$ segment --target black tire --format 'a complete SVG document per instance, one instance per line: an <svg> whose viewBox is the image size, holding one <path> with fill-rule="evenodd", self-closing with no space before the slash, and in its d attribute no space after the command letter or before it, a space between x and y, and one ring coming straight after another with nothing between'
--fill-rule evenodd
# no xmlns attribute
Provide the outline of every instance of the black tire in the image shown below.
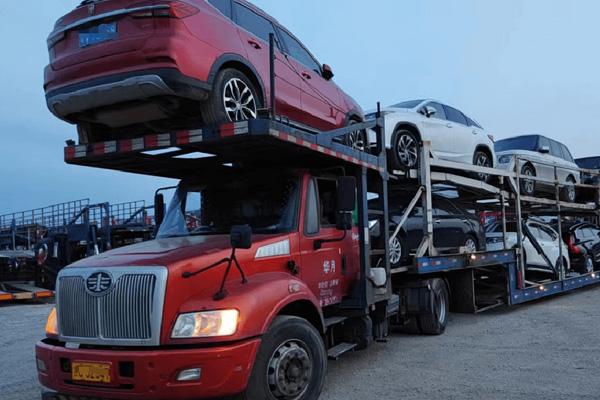
<svg viewBox="0 0 600 400"><path fill-rule="evenodd" d="M344 144L352 149L357 150L363 152L368 152L370 147L369 145L367 132L364 130L360 130L351 133L345 136L344 140ZM350 120L347 126L351 126L360 122L355 120Z"/></svg>
<svg viewBox="0 0 600 400"><path fill-rule="evenodd" d="M444 333L448 322L449 306L449 294L448 289L445 283L442 279L436 278L431 280L431 288L434 296L434 309L432 313L428 314L423 314L418 316L418 322L420 330L423 334L430 335L440 335Z"/></svg>
<svg viewBox="0 0 600 400"><path fill-rule="evenodd" d="M79 145L84 145L103 141L113 138L107 133L108 129L103 127L102 125L85 122L80 122L76 125Z"/></svg>
<svg viewBox="0 0 600 400"><path fill-rule="evenodd" d="M534 197L536 190L536 182L533 180L528 180L522 178L520 182L520 186L521 194L527 196ZM536 172L534 168L529 164L527 164L522 167L521 172L521 176L531 176L536 177Z"/></svg>
<svg viewBox="0 0 600 400"><path fill-rule="evenodd" d="M238 70L229 68L220 71L216 77L209 98L200 105L203 120L206 125L216 125L222 123L239 121L256 118L258 110L262 108L262 103L261 98L255 86L247 76ZM236 105L236 111L226 111L226 98L238 97L242 100L238 103L234 102L228 102L231 106ZM248 92L253 98L246 106L239 109L242 103L249 101ZM249 92L241 87L248 88ZM254 113L253 118L250 110ZM236 87L238 92L244 93L236 93Z"/></svg>
<svg viewBox="0 0 600 400"><path fill-rule="evenodd" d="M493 167L493 161L489 153L485 151L479 149L475 151L473 158L473 165L491 168ZM485 183L489 183L492 178L489 174L474 173L473 178L481 181Z"/></svg>
<svg viewBox="0 0 600 400"><path fill-rule="evenodd" d="M403 171L405 171L418 168L419 164L419 145L420 141L415 133L409 130L400 128L395 132L390 157L392 168Z"/></svg>
<svg viewBox="0 0 600 400"><path fill-rule="evenodd" d="M327 356L325 346L319 332L308 322L301 318L289 316L279 316L275 320L263 338L246 391L240 397L245 400L311 400L319 398L324 385L327 366ZM275 382L275 376L284 369L289 374L284 361L289 361L295 367L300 383L289 383L289 375L282 381ZM304 382L305 387L299 386ZM310 373L307 372L310 365Z"/></svg>
<svg viewBox="0 0 600 400"><path fill-rule="evenodd" d="M406 257L406 248L405 243L399 232L399 234L393 239L395 240L390 240L390 264L391 268L398 268L402 266L404 261ZM399 251L399 257L395 257L395 251ZM390 231L390 237L394 233Z"/></svg>
<svg viewBox="0 0 600 400"><path fill-rule="evenodd" d="M576 182L574 178L571 176L569 176L566 181L566 185L561 188L561 195L560 193L561 200L566 202L573 203L576 201L576 191L575 186Z"/></svg>

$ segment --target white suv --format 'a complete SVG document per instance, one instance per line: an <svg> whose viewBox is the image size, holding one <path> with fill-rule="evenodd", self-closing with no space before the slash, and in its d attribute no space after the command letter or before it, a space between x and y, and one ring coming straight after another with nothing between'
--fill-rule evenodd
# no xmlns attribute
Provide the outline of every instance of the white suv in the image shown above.
<svg viewBox="0 0 600 400"><path fill-rule="evenodd" d="M555 193L555 169L558 176L558 181L564 184L561 188L561 200L575 203L576 197L575 185L581 183L581 173L568 148L563 144L541 135L524 135L498 141L495 144L495 150L498 157L498 167L504 169L514 168L514 158L519 157L522 175L540 178L549 182L543 182L525 179L521 179L521 193L527 196L533 196L540 192Z"/></svg>
<svg viewBox="0 0 600 400"><path fill-rule="evenodd" d="M433 157L450 161L489 167L494 167L495 159L493 137L487 134L479 124L458 110L434 100L414 100L400 103L383 109L382 114L385 119L385 133L386 145L389 150L391 166L396 169L405 170L418 167L419 141L431 141ZM482 174L478 178L488 180L488 175Z"/></svg>

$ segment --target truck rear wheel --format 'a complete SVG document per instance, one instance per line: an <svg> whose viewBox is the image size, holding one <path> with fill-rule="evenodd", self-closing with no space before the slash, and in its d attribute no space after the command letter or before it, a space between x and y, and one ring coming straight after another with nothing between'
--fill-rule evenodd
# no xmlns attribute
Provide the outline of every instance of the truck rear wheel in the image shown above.
<svg viewBox="0 0 600 400"><path fill-rule="evenodd" d="M449 295L447 287L445 283L442 279L437 278L431 280L431 289L433 292L434 303L432 312L428 314L423 314L418 316L418 324L422 333L429 335L440 335L444 333L447 324L449 311Z"/></svg>
<svg viewBox="0 0 600 400"><path fill-rule="evenodd" d="M257 356L246 392L241 397L245 400L308 400L317 399L322 391L325 379L327 357L324 343L318 331L308 322L301 318L289 316L279 316L275 320L269 330L264 336Z"/></svg>

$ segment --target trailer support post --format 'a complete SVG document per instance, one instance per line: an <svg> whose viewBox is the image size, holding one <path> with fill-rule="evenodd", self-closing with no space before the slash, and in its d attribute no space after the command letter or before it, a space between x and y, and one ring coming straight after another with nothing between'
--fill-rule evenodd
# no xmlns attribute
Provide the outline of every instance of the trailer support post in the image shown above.
<svg viewBox="0 0 600 400"><path fill-rule="evenodd" d="M515 193L515 201L517 224L517 247L522 250L519 251L518 264L520 268L518 271L521 275L521 279L520 281L521 285L520 289L523 289L525 287L526 277L526 268L524 255L523 248L523 229L522 222L521 195L521 177L520 159L516 155L514 160L516 181L515 184L516 188Z"/></svg>

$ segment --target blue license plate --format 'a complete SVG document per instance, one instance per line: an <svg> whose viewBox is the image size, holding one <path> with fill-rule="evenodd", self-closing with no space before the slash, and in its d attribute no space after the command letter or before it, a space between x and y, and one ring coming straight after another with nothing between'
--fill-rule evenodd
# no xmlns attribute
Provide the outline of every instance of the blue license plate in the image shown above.
<svg viewBox="0 0 600 400"><path fill-rule="evenodd" d="M117 39L118 35L117 24L116 22L112 22L91 27L84 30L79 31L79 44L81 48L83 48L104 42Z"/></svg>

